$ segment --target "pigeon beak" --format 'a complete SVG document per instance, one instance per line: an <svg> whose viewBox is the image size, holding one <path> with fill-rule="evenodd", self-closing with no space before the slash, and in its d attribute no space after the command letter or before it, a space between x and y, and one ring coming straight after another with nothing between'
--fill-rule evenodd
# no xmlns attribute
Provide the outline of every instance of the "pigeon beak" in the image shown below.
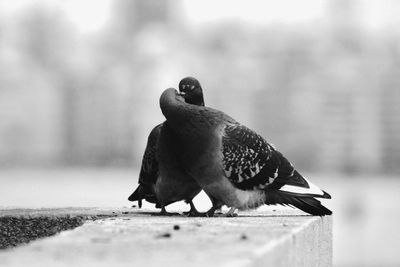
<svg viewBox="0 0 400 267"><path fill-rule="evenodd" d="M178 94L183 97L187 94L186 93L182 91Z"/></svg>

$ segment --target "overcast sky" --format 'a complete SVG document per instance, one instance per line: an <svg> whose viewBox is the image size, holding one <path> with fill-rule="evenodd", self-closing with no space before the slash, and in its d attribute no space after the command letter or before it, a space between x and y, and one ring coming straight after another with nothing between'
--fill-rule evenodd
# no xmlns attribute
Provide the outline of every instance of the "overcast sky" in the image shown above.
<svg viewBox="0 0 400 267"><path fill-rule="evenodd" d="M327 5L332 4L334 1L322 0L281 0L277 1L271 0L205 0L198 1L190 0L181 0L183 5L184 16L188 23L199 24L227 19L259 24L268 24L275 23L279 24L308 23L317 22L326 16ZM100 30L109 17L112 0L66 0L62 1L42 0L2 0L0 3L0 14L6 15L23 10L24 7L41 4L57 7L64 11L73 24L75 24L79 30L84 32ZM354 14L360 21L362 25L372 30L379 30L383 27L390 27L400 25L400 2L396 0L352 0L355 5Z"/></svg>

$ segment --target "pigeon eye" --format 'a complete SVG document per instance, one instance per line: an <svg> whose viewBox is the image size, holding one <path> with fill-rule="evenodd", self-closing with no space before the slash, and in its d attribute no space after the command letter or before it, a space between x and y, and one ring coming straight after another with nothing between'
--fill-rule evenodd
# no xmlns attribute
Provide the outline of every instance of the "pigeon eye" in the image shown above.
<svg viewBox="0 0 400 267"><path fill-rule="evenodd" d="M187 85L182 85L182 88L185 89L189 90L190 91L194 90L195 86L196 85L192 85L186 84Z"/></svg>

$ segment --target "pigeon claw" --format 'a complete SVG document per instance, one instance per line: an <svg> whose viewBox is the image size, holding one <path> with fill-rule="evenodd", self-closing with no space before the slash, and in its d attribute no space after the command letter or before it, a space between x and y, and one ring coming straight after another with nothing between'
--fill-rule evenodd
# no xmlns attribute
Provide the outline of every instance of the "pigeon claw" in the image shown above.
<svg viewBox="0 0 400 267"><path fill-rule="evenodd" d="M162 208L159 214L157 215L162 216L181 216L181 214L179 213L171 213L166 211L165 207L162 207Z"/></svg>
<svg viewBox="0 0 400 267"><path fill-rule="evenodd" d="M207 217L206 213L202 212L199 212L196 210L193 211L191 208L191 210L187 212L183 212L183 216L184 215L188 217Z"/></svg>

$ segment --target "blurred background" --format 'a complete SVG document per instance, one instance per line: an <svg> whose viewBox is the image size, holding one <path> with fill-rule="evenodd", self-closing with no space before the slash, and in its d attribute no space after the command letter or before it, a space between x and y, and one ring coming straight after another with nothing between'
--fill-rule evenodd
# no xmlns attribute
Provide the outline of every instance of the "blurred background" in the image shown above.
<svg viewBox="0 0 400 267"><path fill-rule="evenodd" d="M145 0L0 0L0 205L19 207L90 206L130 206L126 198L136 186L138 170L149 133L154 126L164 120L158 105L159 95L167 87L177 87L180 79L186 76L198 77L203 87L206 105L222 110L259 133L278 147L303 173L334 197L325 204L334 210L334 266L400 266L400 255L397 251L400 234L396 229L400 214L400 79L400 2L393 0L279 0L201 0Z"/></svg>

